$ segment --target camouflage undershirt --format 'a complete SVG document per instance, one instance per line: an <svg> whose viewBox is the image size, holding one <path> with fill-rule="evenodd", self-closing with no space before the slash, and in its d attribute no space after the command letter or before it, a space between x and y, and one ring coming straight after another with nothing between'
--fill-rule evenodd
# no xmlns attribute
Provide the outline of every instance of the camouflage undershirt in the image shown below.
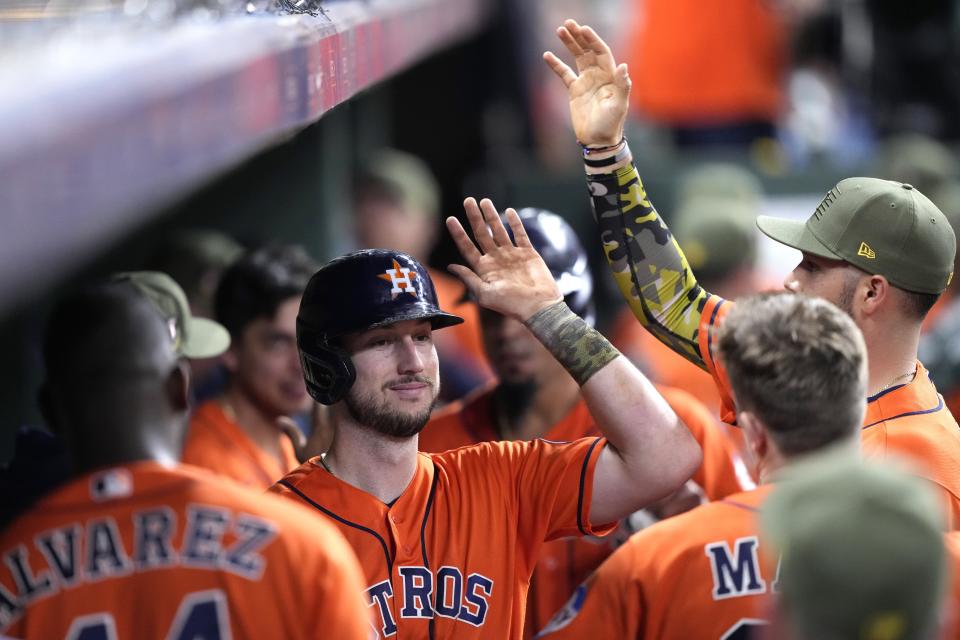
<svg viewBox="0 0 960 640"><path fill-rule="evenodd" d="M636 167L632 163L612 173L587 175L592 205L605 255L621 292L633 313L643 326L662 342L701 368L706 368L698 344L697 337L702 311L710 295L697 282L682 251L670 231L661 219L648 198Z"/></svg>

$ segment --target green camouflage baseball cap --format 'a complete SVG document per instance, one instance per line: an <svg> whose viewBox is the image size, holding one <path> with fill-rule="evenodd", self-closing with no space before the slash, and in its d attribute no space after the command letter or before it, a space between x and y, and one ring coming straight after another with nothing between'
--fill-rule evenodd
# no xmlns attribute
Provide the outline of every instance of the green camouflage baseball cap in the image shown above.
<svg viewBox="0 0 960 640"><path fill-rule="evenodd" d="M938 623L947 577L941 508L931 488L923 481L891 467L865 463L849 453L836 451L796 464L779 478L776 487L761 509L761 528L766 539L781 558L776 587L785 621L803 638L845 638L871 640L906 640L928 638Z"/></svg>
<svg viewBox="0 0 960 640"><path fill-rule="evenodd" d="M842 260L872 274L885 276L895 286L908 291L934 294L942 292L952 280L956 247L955 235L947 219L937 206L911 185L877 178L855 177L843 180L830 190L806 222L763 216L758 216L757 225L764 234L783 244L820 257Z"/></svg>
<svg viewBox="0 0 960 640"><path fill-rule="evenodd" d="M177 353L184 357L197 359L213 357L222 354L230 345L230 336L226 329L218 323L208 319L193 317L186 297L180 286L167 274L155 271L118 272L111 277L114 281L129 282L148 298L168 321L171 334Z"/></svg>

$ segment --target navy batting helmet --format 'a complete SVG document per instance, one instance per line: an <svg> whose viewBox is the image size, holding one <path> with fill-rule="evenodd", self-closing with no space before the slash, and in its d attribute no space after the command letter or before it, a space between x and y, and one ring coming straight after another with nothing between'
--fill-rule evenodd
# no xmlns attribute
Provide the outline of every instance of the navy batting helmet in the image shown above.
<svg viewBox="0 0 960 640"><path fill-rule="evenodd" d="M307 389L315 400L326 405L334 404L345 396L355 380L356 372L348 353L341 347L338 338L348 333L376 328L407 320L429 319L435 329L462 323L464 319L440 310L434 286L427 270L408 254L378 248L358 251L339 257L328 263L313 275L303 295L297 319L297 341Z"/></svg>
<svg viewBox="0 0 960 640"><path fill-rule="evenodd" d="M593 282L585 250L571 226L560 216L550 211L536 208L522 208L518 213L533 247L541 256L551 272L568 306L592 326L595 322L595 307L592 299Z"/></svg>

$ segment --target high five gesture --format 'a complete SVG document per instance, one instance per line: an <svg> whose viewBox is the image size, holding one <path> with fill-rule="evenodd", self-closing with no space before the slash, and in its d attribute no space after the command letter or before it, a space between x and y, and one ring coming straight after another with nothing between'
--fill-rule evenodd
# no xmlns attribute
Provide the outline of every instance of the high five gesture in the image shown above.
<svg viewBox="0 0 960 640"><path fill-rule="evenodd" d="M578 140L584 146L608 146L617 144L623 136L624 122L627 116L629 95L631 84L626 64L617 65L609 46L588 26L582 26L569 18L557 31L558 36L575 60L576 72L551 52L544 52L544 60L568 88L572 122Z"/></svg>

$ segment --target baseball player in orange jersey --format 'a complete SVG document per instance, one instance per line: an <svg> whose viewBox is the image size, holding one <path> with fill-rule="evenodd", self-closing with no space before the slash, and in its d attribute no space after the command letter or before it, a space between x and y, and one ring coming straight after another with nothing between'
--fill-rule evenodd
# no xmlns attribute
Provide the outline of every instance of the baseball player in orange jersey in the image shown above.
<svg viewBox="0 0 960 640"><path fill-rule="evenodd" d="M428 420L437 392L438 365L431 331L460 321L439 309L427 271L408 255L386 250L359 251L334 260L317 272L306 289L298 318L298 340L306 379L313 398L331 406L337 425L333 442L326 456L310 459L273 488L298 503L309 505L335 522L354 548L365 570L367 600L382 637L424 638L521 638L527 586L543 541L572 535L604 535L620 518L680 487L701 463L698 445L650 383L598 333L567 307L548 268L532 247L515 210L506 213L516 244L511 240L491 202L470 199L464 205L480 249L472 243L455 217L446 222L467 266L452 265L480 305L524 322L577 381L603 436L562 443L543 441L492 442L439 454L417 453L418 434Z"/></svg>
<svg viewBox="0 0 960 640"><path fill-rule="evenodd" d="M867 374L865 347L860 333L850 318L826 301L784 293L747 298L738 304L718 337L718 350L732 377L744 440L763 487L735 494L655 524L631 537L577 591L538 638L669 638L728 639L748 637L751 628L764 624L765 596L777 587L776 562L764 564L757 513L777 478L792 461L805 459L817 451L838 450L837 454L856 459ZM784 414L777 409L780 402L799 399L807 409L800 414Z"/></svg>
<svg viewBox="0 0 960 640"><path fill-rule="evenodd" d="M368 638L370 619L360 597L361 570L343 537L321 517L271 496L256 493L203 470L176 464L187 417L189 373L184 356L212 355L227 345L227 332L184 315L171 315L162 288L152 288L147 299L127 277L73 293L52 315L45 342L47 377L41 400L49 423L62 435L72 454L74 478L45 497L0 534L0 634L21 638L122 639L143 638Z"/></svg>
<svg viewBox="0 0 960 640"><path fill-rule="evenodd" d="M277 245L253 251L242 257L226 270L218 287L215 300L215 316L231 332L231 345L221 358L230 378L223 394L200 405L192 417L182 456L183 462L205 468L250 488L265 490L299 463L292 443L281 427L283 419L308 410L312 404L303 383L295 341L295 320L302 292L316 265L301 247Z"/></svg>
<svg viewBox="0 0 960 640"><path fill-rule="evenodd" d="M910 185L871 178L847 178L831 189L806 223L761 216L756 223L767 236L802 251L803 261L785 278L784 287L790 291L826 298L848 313L862 330L869 354L868 406L862 432L864 454L869 458L906 457L916 465L917 473L934 484L945 507L949 529L960 527L960 430L916 356L922 320L951 279L957 242L945 215L929 200ZM723 420L732 423L735 417L728 381L710 353L713 331L732 304L704 290L697 282L682 251L647 197L623 134L630 84L626 65L617 65L608 46L590 29L568 19L557 33L576 61L577 73L549 51L544 58L568 88L574 129L583 147L588 183L604 249L618 287L639 321L661 341L714 375L724 400ZM795 409L792 403L781 408L785 413Z"/></svg>
<svg viewBox="0 0 960 640"><path fill-rule="evenodd" d="M484 309L480 314L480 327L487 354L500 381L434 413L418 440L421 451L437 453L482 442L542 437L552 441L571 441L600 434L574 380L521 323ZM528 595L525 637L532 637L567 600L573 591L623 540L615 535L602 539L565 538L545 544L535 570ZM587 256L572 228L560 216L545 210L528 208L517 211L533 247L545 261L571 310L592 325L595 314L592 301L593 281L587 265ZM687 392L660 386L656 388L697 439L703 451L703 463L692 478L702 489L694 488L696 498L704 493L712 500L743 490L736 472L732 447L707 409ZM687 505L699 503L688 494L683 496Z"/></svg>

